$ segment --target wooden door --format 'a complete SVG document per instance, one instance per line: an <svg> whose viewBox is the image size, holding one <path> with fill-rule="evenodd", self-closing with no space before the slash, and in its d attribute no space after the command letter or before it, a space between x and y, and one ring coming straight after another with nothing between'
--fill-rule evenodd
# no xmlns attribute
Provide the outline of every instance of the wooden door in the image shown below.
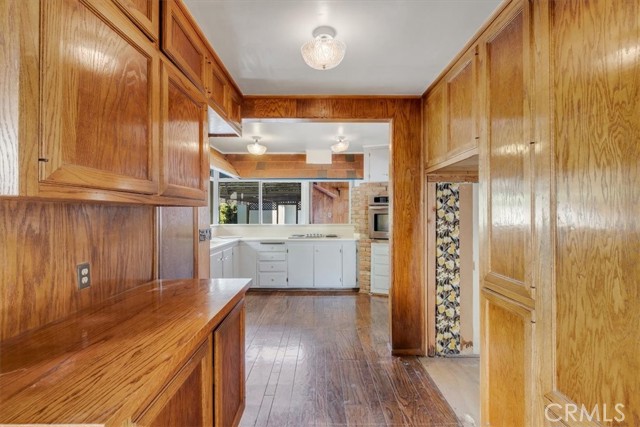
<svg viewBox="0 0 640 427"><path fill-rule="evenodd" d="M161 129L160 147L162 163L161 178L161 195L200 200L204 206L207 201L207 187L209 180L209 165L207 131L207 104L199 90L189 81L170 63L163 61L161 68Z"/></svg>
<svg viewBox="0 0 640 427"><path fill-rule="evenodd" d="M214 332L214 408L215 420L214 427L234 427L238 425L245 406L245 378L244 371L245 359L244 355L245 341L245 314L244 301L240 301L236 306L226 317Z"/></svg>
<svg viewBox="0 0 640 427"><path fill-rule="evenodd" d="M188 77L201 91L205 89L208 49L196 30L196 25L191 19L180 0L163 0L162 5L162 27L163 31L162 44L162 50Z"/></svg>
<svg viewBox="0 0 640 427"><path fill-rule="evenodd" d="M157 42L159 38L159 29L160 15L159 11L160 7L160 2L156 0L113 0L129 17L152 41Z"/></svg>
<svg viewBox="0 0 640 427"><path fill-rule="evenodd" d="M483 85L486 89L484 106L485 138L481 152L481 191L485 204L481 209L486 215L481 223L483 235L484 270L482 274L484 285L532 307L534 293L529 266L532 216L531 168L532 116L527 95L530 91L530 49L531 6L528 0L520 0L512 3L483 35L480 44L483 67Z"/></svg>
<svg viewBox="0 0 640 427"><path fill-rule="evenodd" d="M112 3L98 0L62 0L42 2L41 91L41 142L40 183L148 194L156 193L158 188L157 162L159 87L158 76L159 56L153 45Z"/></svg>
<svg viewBox="0 0 640 427"><path fill-rule="evenodd" d="M469 49L460 59L446 76L446 87L447 130L448 134L447 143L447 158L453 157L466 151L477 148L479 133L477 125L477 109L478 97L477 68L478 58L477 47Z"/></svg>
<svg viewBox="0 0 640 427"><path fill-rule="evenodd" d="M211 335L149 406L134 422L137 427L149 426L154 427L179 426L208 427L213 425L213 396L212 391L213 373L212 339Z"/></svg>

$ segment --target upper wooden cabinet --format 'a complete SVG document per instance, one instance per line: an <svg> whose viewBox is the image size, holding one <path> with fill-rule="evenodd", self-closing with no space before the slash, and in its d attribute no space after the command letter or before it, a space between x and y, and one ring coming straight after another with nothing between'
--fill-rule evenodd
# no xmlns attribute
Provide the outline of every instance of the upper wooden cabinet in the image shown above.
<svg viewBox="0 0 640 427"><path fill-rule="evenodd" d="M162 125L160 145L162 163L161 180L161 195L202 200L206 200L207 186L209 179L209 154L206 124L207 118L206 102L202 93L170 63L163 60L161 70L161 121Z"/></svg>
<svg viewBox="0 0 640 427"><path fill-rule="evenodd" d="M41 93L40 183L148 194L156 194L158 187L157 164L157 130L159 98L158 66L160 57L153 45L110 3L97 0L62 0L42 2Z"/></svg>
<svg viewBox="0 0 640 427"><path fill-rule="evenodd" d="M491 25L480 40L483 72L481 78L486 89L486 97L483 116L486 121L485 137L482 145L481 158L484 196L487 204L485 262L484 283L532 307L533 288L528 260L530 256L532 214L531 207L532 194L531 190L532 117L527 94L532 92L530 80L531 48L531 3L525 0L512 3Z"/></svg>
<svg viewBox="0 0 640 427"><path fill-rule="evenodd" d="M424 116L423 120L425 128L424 138L427 172L458 172L477 171L477 149L479 136L478 121L478 107L480 91L477 75L478 63L477 46L474 45L465 52L439 81L429 89L424 100Z"/></svg>
<svg viewBox="0 0 640 427"><path fill-rule="evenodd" d="M184 4L178 0L163 0L162 5L163 25L162 50L192 81L198 88L204 91L208 79L207 72L207 63L208 49L198 33L197 27L186 10Z"/></svg>
<svg viewBox="0 0 640 427"><path fill-rule="evenodd" d="M220 113L226 114L226 110L227 106L225 101L227 94L227 90L228 82L220 66L214 58L210 55L207 59L206 86L206 93L208 100L214 104L213 107L217 109Z"/></svg>
<svg viewBox="0 0 640 427"><path fill-rule="evenodd" d="M159 38L159 30L160 14L159 16L160 2L157 0L113 0L129 17L152 41L157 42Z"/></svg>
<svg viewBox="0 0 640 427"><path fill-rule="evenodd" d="M241 122L241 112L242 98L239 92L234 88L230 85L227 85L226 107L228 123L240 130Z"/></svg>

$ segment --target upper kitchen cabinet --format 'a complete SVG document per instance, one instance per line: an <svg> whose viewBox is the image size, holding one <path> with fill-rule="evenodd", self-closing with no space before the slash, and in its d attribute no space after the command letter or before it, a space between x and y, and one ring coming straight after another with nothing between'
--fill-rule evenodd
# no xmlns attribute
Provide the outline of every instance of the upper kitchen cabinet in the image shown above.
<svg viewBox="0 0 640 427"><path fill-rule="evenodd" d="M241 127L241 123L242 113L241 114L242 97L240 93L234 88L230 85L227 85L226 108L228 121L230 125L240 132Z"/></svg>
<svg viewBox="0 0 640 427"><path fill-rule="evenodd" d="M165 196L200 200L206 202L207 186L209 179L209 154L207 132L207 104L203 94L176 68L171 63L163 61L161 69L161 119L162 127L160 141L160 147L162 163L161 176L161 195Z"/></svg>
<svg viewBox="0 0 640 427"><path fill-rule="evenodd" d="M467 172L477 172L478 159L477 152L479 135L478 122L478 106L480 93L477 76L478 64L477 45L470 48L454 63L446 74L434 85L427 92L424 102L424 122L425 128L424 139L426 158L426 169L428 173L435 172L444 173Z"/></svg>
<svg viewBox="0 0 640 427"><path fill-rule="evenodd" d="M196 25L181 1L177 0L163 0L162 5L162 49L167 56L172 59L176 66L185 73L198 88L204 91L208 79L207 72L207 58L209 54L207 46L200 36Z"/></svg>
<svg viewBox="0 0 640 427"><path fill-rule="evenodd" d="M528 94L533 92L531 86L532 43L531 34L532 6L530 0L513 1L484 33L480 40L480 51L483 64L481 78L486 89L486 99L483 116L485 121L484 137L480 149L482 205L481 210L487 213L486 226L481 232L486 233L485 248L484 284L496 291L517 300L526 305L533 306L533 288L529 268L532 215L531 167L533 148L533 120Z"/></svg>
<svg viewBox="0 0 640 427"><path fill-rule="evenodd" d="M153 44L111 3L98 0L62 0L41 2L41 125L39 171L40 192L71 191L75 188L113 190L154 195L158 189L157 162L157 130L159 98L159 83L158 79L159 55Z"/></svg>
<svg viewBox="0 0 640 427"><path fill-rule="evenodd" d="M160 6L160 2L156 0L113 0L129 17L152 41L157 42L159 38L159 28L160 16L159 12Z"/></svg>

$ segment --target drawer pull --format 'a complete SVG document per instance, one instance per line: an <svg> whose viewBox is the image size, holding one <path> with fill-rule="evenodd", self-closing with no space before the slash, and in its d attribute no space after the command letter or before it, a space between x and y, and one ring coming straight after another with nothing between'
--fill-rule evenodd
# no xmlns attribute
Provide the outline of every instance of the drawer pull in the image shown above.
<svg viewBox="0 0 640 427"><path fill-rule="evenodd" d="M286 243L284 242L260 242L261 245L283 245Z"/></svg>

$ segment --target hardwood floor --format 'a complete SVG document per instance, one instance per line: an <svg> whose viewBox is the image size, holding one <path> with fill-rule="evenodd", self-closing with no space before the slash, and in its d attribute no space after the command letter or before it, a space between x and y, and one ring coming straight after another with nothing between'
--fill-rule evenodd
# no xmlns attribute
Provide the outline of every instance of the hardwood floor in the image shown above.
<svg viewBox="0 0 640 427"><path fill-rule="evenodd" d="M459 426L456 416L416 357L391 357L388 342L388 299L360 294L294 293L275 292L271 293L251 293L247 294L246 340L247 404L240 426L302 427L307 426L425 426L434 427Z"/></svg>

